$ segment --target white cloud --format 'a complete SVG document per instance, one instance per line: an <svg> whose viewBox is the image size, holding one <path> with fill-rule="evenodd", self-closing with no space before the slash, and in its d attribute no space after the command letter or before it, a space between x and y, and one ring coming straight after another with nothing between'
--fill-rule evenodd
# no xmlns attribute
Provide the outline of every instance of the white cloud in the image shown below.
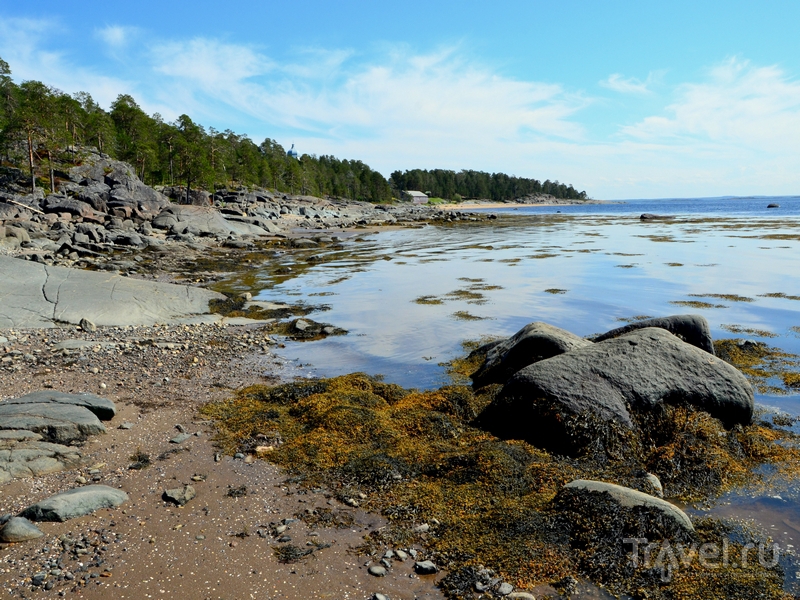
<svg viewBox="0 0 800 600"><path fill-rule="evenodd" d="M100 29L95 30L96 36L104 42L113 50L118 50L123 48L130 42L132 37L136 35L137 29L132 27L128 27L117 25L108 25Z"/></svg>
<svg viewBox="0 0 800 600"><path fill-rule="evenodd" d="M651 116L634 125L623 128L623 133L635 139L646 140L700 140L724 146L738 146L745 149L798 154L797 141L800 137L800 83L776 66L757 67L744 60L733 58L711 68L707 82L684 84L678 87L676 101L665 108L666 115Z"/></svg>
<svg viewBox="0 0 800 600"><path fill-rule="evenodd" d="M51 50L46 47L46 42L64 31L60 23L49 20L20 19L0 19L0 56L10 64L14 80L38 80L68 93L83 91L89 92L100 105L107 107L121 93L135 93L134 87L130 82L120 78L108 76L92 68L75 65L66 57L64 52Z"/></svg>
<svg viewBox="0 0 800 600"><path fill-rule="evenodd" d="M626 78L622 75L618 73L614 73L605 80L599 82L600 85L604 87L620 93L629 94L647 94L651 92L649 86L652 82L652 76L648 76L647 80L643 82L635 78Z"/></svg>

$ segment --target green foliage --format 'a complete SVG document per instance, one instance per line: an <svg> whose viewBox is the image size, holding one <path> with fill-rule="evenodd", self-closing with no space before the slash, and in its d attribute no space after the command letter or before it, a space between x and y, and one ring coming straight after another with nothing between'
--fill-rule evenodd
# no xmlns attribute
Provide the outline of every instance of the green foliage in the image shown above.
<svg viewBox="0 0 800 600"><path fill-rule="evenodd" d="M396 171L391 174L390 183L398 194L405 190L420 190L436 197L457 199L468 198L490 199L494 201L505 201L529 195L550 194L557 198L582 200L588 198L585 191L579 192L569 185L547 180L543 183L535 179L522 178L501 173L489 173L470 170L455 171L438 169L428 170L414 169L406 172Z"/></svg>

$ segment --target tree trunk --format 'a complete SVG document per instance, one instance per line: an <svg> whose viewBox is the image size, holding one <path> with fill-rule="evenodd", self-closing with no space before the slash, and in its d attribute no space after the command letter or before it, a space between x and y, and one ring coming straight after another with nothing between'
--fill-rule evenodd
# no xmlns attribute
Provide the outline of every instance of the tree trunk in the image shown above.
<svg viewBox="0 0 800 600"><path fill-rule="evenodd" d="M31 192L34 193L36 188L35 183L35 177L33 157L33 151L32 146L33 142L32 135L29 131L27 137L28 145L29 165L31 176Z"/></svg>
<svg viewBox="0 0 800 600"><path fill-rule="evenodd" d="M52 154L49 148L47 152L48 154L49 173L50 177L51 193L55 193L55 187L54 172L52 158Z"/></svg>
<svg viewBox="0 0 800 600"><path fill-rule="evenodd" d="M191 178L187 176L186 197L186 205L191 204L190 195L190 186Z"/></svg>

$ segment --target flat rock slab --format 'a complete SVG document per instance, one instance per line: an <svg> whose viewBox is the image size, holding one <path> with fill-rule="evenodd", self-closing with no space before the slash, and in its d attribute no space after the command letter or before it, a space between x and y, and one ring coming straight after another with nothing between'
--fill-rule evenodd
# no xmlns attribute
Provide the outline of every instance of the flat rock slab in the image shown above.
<svg viewBox="0 0 800 600"><path fill-rule="evenodd" d="M202 288L138 280L115 274L57 267L0 255L0 328L53 327L57 321L78 324L85 318L100 326L152 325L156 323L173 323L191 315L207 313L210 299L224 299L223 295Z"/></svg>
<svg viewBox="0 0 800 600"><path fill-rule="evenodd" d="M128 496L124 491L106 486L100 485L92 485L78 488L55 495L31 506L22 511L19 516L25 517L34 521L55 521L62 522L75 518L91 514L97 510L104 508L116 508L128 500Z"/></svg>
<svg viewBox="0 0 800 600"><path fill-rule="evenodd" d="M533 322L524 327L514 335L488 347L484 364L478 371L471 375L473 385L476 389L492 383L504 383L519 370L533 363L580 348L591 346L591 342L567 331L543 322Z"/></svg>
<svg viewBox="0 0 800 600"><path fill-rule="evenodd" d="M114 404L111 400L92 394L87 393L79 394L73 394L50 390L31 392L21 397L4 400L0 405L20 405L36 403L48 403L81 406L89 410L102 420L112 420L116 414L116 408Z"/></svg>
<svg viewBox="0 0 800 600"><path fill-rule="evenodd" d="M641 506L656 509L671 519L678 525L686 531L693 532L694 528L690 519L683 511L674 505L662 499L654 497L637 490L614 484L591 480L575 480L565 485L563 489L581 490L589 492L607 492L619 505L630 508Z"/></svg>
<svg viewBox="0 0 800 600"><path fill-rule="evenodd" d="M82 406L49 402L31 402L20 404L16 404L5 401L0 403L0 430L27 430L41 435L51 442L62 444L86 440L89 436L105 433L107 429L92 411Z"/></svg>
<svg viewBox="0 0 800 600"><path fill-rule="evenodd" d="M602 425L612 422L621 428L635 429L631 411L647 412L662 403L688 403L717 417L727 426L750 423L753 411L753 388L737 369L659 328L645 328L535 363L521 370L509 380L498 396L479 416L477 424L503 438L522 439L560 454L576 455L600 434ZM581 426L595 427L597 435L586 431L580 436L572 436L568 429L570 422L588 419L596 424Z"/></svg>
<svg viewBox="0 0 800 600"><path fill-rule="evenodd" d="M12 517L0 530L0 542L11 543L21 542L39 538L45 535L36 526L27 519L23 517Z"/></svg>
<svg viewBox="0 0 800 600"><path fill-rule="evenodd" d="M48 442L28 439L17 440L0 438L0 484L12 479L33 477L61 471L76 466L81 462L82 456L77 448Z"/></svg>

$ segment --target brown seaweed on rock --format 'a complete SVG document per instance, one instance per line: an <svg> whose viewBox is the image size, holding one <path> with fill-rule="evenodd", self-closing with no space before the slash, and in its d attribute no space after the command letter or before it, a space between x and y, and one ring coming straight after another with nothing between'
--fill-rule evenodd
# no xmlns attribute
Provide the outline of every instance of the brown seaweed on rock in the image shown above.
<svg viewBox="0 0 800 600"><path fill-rule="evenodd" d="M638 425L644 432L633 446L619 442L614 452L600 451L573 458L555 455L523 441L504 441L470 423L494 399L501 385L474 391L469 386L449 386L429 391L407 390L360 373L329 379L244 388L228 401L206 405L201 412L218 420L217 443L228 452L253 452L258 439L279 434L282 443L263 456L283 467L301 485L326 488L342 501L362 495L361 508L383 514L391 524L367 537L364 548L378 549L418 543L438 566L450 571L440 585L450 598L471 598L478 566L483 564L520 589L556 582L570 576L586 576L616 592L639 598L782 598L780 569L727 569L723 575L693 568L676 572L670 583L661 581L659 570L629 572L629 555L608 536L638 534L642 515L612 507L603 499L580 520L571 517L569 500L553 500L565 484L578 478L613 482L652 493L642 476L649 470L663 479L666 493L705 498L754 475L752 469L763 462L800 466L798 451L773 443L792 434L750 425L726 431L718 420L692 407L670 406ZM646 528L651 537L672 536L671 530L654 528ZM703 527L696 527L701 540L713 540ZM431 525L424 535L414 528L423 522Z"/></svg>

